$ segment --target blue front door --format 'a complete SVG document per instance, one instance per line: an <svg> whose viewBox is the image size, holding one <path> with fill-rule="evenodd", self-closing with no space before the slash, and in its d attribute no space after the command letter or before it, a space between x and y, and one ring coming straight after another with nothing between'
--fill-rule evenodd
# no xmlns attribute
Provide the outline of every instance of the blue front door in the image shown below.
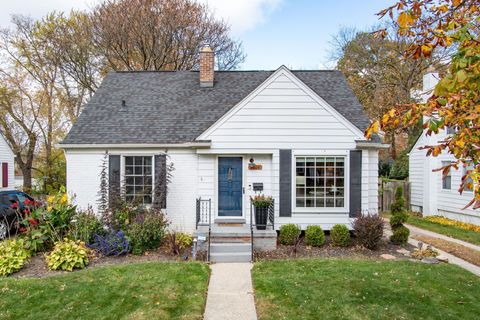
<svg viewBox="0 0 480 320"><path fill-rule="evenodd" d="M242 216L242 197L243 193L242 178L242 157L218 157L218 193L219 197L218 208L218 216Z"/></svg>

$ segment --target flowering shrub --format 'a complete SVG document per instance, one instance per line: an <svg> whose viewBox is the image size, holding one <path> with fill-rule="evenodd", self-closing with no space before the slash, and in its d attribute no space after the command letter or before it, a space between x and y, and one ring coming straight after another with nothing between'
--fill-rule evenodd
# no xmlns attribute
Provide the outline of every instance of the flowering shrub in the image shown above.
<svg viewBox="0 0 480 320"><path fill-rule="evenodd" d="M153 250L159 247L163 241L165 237L167 222L163 214L158 210L152 208L146 213L138 215L126 230L127 235L130 241L132 253L137 254L141 254L149 250Z"/></svg>
<svg viewBox="0 0 480 320"><path fill-rule="evenodd" d="M23 219L20 224L21 226L20 230L26 242L26 247L34 252L50 248L56 242L60 241L67 236L71 226L71 222L76 210L76 206L69 204L69 199L63 186L57 194L49 196L44 206L35 205L30 207L26 206L23 213Z"/></svg>
<svg viewBox="0 0 480 320"><path fill-rule="evenodd" d="M128 239L122 231L116 231L111 230L104 234L98 234L94 235L94 239L92 243L88 247L96 250L105 256L118 256L123 255L129 252L130 248Z"/></svg>
<svg viewBox="0 0 480 320"><path fill-rule="evenodd" d="M461 229L468 230L476 232L480 232L480 226L468 223L458 221L439 216L430 216L425 218L425 220L437 223L442 225L453 226L454 226Z"/></svg>
<svg viewBox="0 0 480 320"><path fill-rule="evenodd" d="M18 271L24 266L30 256L30 252L25 248L23 239L13 239L11 240L7 240L0 242L0 276L6 276Z"/></svg>
<svg viewBox="0 0 480 320"><path fill-rule="evenodd" d="M73 269L82 269L86 267L89 263L88 256L89 251L88 250L83 242L64 239L64 241L56 242L54 248L52 252L46 256L47 265L50 270L60 270L73 271Z"/></svg>
<svg viewBox="0 0 480 320"><path fill-rule="evenodd" d="M103 226L101 222L95 214L90 208L89 210L81 212L77 212L72 219L71 224L68 235L68 238L75 240L79 240L89 244L93 243L95 234L103 234L104 232Z"/></svg>

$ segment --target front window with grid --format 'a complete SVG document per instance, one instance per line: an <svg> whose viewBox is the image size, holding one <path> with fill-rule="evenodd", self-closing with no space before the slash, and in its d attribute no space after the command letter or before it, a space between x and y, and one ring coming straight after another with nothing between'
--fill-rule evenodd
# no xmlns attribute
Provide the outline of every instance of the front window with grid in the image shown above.
<svg viewBox="0 0 480 320"><path fill-rule="evenodd" d="M345 207L345 157L326 157L316 156L304 157L300 156L296 158L296 208L341 208Z"/></svg>
<svg viewBox="0 0 480 320"><path fill-rule="evenodd" d="M450 170L445 174L442 173L442 189L446 190L450 190L451 188L451 181L452 177L451 176L451 172L452 168L450 168ZM449 161L441 161L442 167L444 167L451 164L451 162Z"/></svg>
<svg viewBox="0 0 480 320"><path fill-rule="evenodd" d="M145 204L152 204L152 190L153 192L152 183L152 156L125 156L125 193L127 202L137 202Z"/></svg>
<svg viewBox="0 0 480 320"><path fill-rule="evenodd" d="M464 186L464 191L471 192L473 191L473 187L474 187L473 183L473 179L471 177L467 177L465 180ZM473 163L469 163L469 164L463 167L463 175L470 173L468 172L474 169L474 167Z"/></svg>

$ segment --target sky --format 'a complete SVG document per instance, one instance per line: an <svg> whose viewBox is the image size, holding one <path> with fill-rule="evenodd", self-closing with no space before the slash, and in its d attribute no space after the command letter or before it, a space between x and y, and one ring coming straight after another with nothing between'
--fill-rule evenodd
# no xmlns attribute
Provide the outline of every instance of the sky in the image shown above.
<svg viewBox="0 0 480 320"><path fill-rule="evenodd" d="M393 1L382 0L206 0L195 0L207 4L215 15L227 21L231 26L232 37L242 42L247 58L239 68L245 70L266 70L277 69L281 64L293 69L326 69L331 68L335 65L329 58L330 42L332 37L343 27L354 27L358 29L367 29L380 22L375 14L382 9L389 6ZM0 0L0 27L9 27L11 14L20 14L36 18L40 18L50 11L68 11L72 9L85 9L92 8L99 0Z"/></svg>

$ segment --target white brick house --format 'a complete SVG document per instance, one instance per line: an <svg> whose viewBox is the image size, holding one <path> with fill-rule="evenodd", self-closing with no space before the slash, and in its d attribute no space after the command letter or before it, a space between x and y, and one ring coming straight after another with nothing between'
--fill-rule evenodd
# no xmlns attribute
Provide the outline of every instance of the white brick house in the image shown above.
<svg viewBox="0 0 480 320"><path fill-rule="evenodd" d="M140 197L146 203L152 203L152 186L162 178L167 165L172 162L175 168L166 199L161 200L169 219L176 228L192 232L196 226L196 199L210 199L213 220L226 219L248 224L250 217L249 197L255 194L254 188L263 188L259 193L274 197L275 230L285 223L296 223L304 227L310 224L318 224L327 230L337 223L349 225L358 212L378 209L378 149L384 147L380 142L364 140L363 130L370 124L368 118L340 72L336 71L293 71L283 66L274 71L212 71L213 51L202 50L199 71L153 72L112 72L105 79L61 145L65 151L67 162L67 190L74 194L79 207L95 206L99 187L100 166L104 155L108 150L111 181L121 184L127 198Z"/></svg>

